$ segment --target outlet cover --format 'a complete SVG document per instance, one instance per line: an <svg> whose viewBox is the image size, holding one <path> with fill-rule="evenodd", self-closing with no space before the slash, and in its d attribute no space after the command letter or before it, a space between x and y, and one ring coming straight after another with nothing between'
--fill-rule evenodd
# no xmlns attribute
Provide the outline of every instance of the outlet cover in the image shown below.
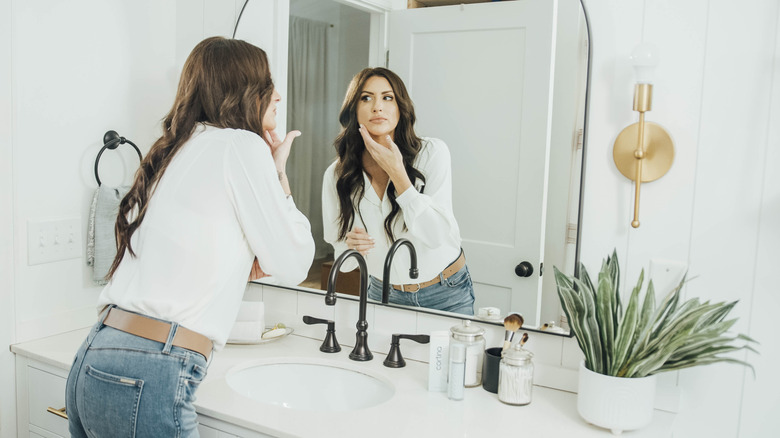
<svg viewBox="0 0 780 438"><path fill-rule="evenodd" d="M28 265L35 265L82 257L82 244L81 217L42 221L27 221L28 247Z"/></svg>

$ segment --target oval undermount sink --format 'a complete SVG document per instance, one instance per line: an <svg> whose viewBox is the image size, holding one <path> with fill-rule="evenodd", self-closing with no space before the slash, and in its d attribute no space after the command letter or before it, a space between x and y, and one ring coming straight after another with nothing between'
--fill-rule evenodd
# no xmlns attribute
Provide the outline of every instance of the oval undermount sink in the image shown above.
<svg viewBox="0 0 780 438"><path fill-rule="evenodd" d="M369 373L352 365L334 361L310 360L302 358L289 358L257 362L241 365L228 372L226 380L232 390L250 399L290 409L312 411L349 411L362 409L378 405L390 399L394 394L394 388L391 382L379 375Z"/></svg>

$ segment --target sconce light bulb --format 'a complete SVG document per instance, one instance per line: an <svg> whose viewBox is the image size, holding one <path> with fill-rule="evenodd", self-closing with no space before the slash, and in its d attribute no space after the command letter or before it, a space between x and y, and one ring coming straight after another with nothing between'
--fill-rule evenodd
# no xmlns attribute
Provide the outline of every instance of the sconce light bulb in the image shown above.
<svg viewBox="0 0 780 438"><path fill-rule="evenodd" d="M637 83L653 84L654 71L659 62L660 58L658 50L652 43L643 42L636 46L629 57L632 62L635 71Z"/></svg>

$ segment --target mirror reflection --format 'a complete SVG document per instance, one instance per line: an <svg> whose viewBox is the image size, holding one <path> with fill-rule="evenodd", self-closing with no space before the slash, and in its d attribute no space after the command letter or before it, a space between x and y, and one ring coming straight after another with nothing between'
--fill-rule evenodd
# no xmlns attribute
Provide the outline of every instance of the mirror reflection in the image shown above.
<svg viewBox="0 0 780 438"><path fill-rule="evenodd" d="M462 247L474 290L473 312L478 317L500 321L510 312L522 313L529 327L564 325L552 275L552 265L573 274L577 253L583 125L587 79L587 26L578 0L559 0L557 11L545 1L530 0L433 7L389 12L386 33L380 11L361 9L362 1L291 0L288 78L288 129L300 129L304 134L295 143L287 168L297 206L310 218L317 246L315 261L303 287L325 290L332 259L349 246L347 233L359 227L374 239L368 255L370 275L381 281L385 254L393 240L414 233L414 220L408 221L401 196L400 208L391 224L392 240L382 220L392 209L388 188L397 185L386 170L386 179L373 177L361 160L351 169L354 182L363 183L362 202L375 201L376 215L368 225L361 202L344 230L340 207L354 192L355 186L347 187L345 198L322 184L327 168L338 168L336 143L342 132L339 114L353 76L368 66L387 66L404 84L416 114L415 135L443 143L450 155L451 205L440 216L449 218L434 228L431 242L416 244L418 251L440 251L438 266L425 266L421 257L417 282L428 282L459 257ZM397 250L390 281L394 284L413 284L408 272L410 261L407 247ZM420 171L422 177L408 178L415 195L428 196L435 177ZM341 293L358 294L358 276L341 272L336 288ZM346 131L365 150L363 135L348 122ZM455 231L460 233L445 243L433 238ZM400 292L414 304L414 293ZM354 153L352 158L362 160L363 154ZM389 54L376 48L388 46ZM400 93L390 83L393 95Z"/></svg>
<svg viewBox="0 0 780 438"><path fill-rule="evenodd" d="M400 77L386 68L365 68L351 80L339 117L342 129L335 141L337 158L325 172L322 195L322 210L325 240L333 246L336 257L348 249L359 251L366 259L370 277L368 296L374 300L469 315L474 315L474 291L461 244L460 231L452 210L452 179L449 148L441 139L417 136L414 127L416 120L414 106ZM408 252L398 253L389 249L400 239L408 240ZM356 265L342 266L342 271L352 271ZM387 292L383 297L383 283L388 283ZM413 254L416 266L410 269Z"/></svg>

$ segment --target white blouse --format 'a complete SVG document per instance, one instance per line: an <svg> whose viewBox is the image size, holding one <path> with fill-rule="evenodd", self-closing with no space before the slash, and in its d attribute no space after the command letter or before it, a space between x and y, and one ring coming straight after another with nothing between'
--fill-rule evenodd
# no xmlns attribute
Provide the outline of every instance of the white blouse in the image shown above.
<svg viewBox="0 0 780 438"><path fill-rule="evenodd" d="M150 199L145 218L130 240L136 257L127 252L112 279L98 297L98 310L109 304L177 323L212 339L216 351L224 346L239 309L255 255L264 272L281 284L296 285L305 278L313 258L314 246L308 219L297 209L292 199L284 195L268 145L256 134L245 130L225 129L200 125L171 161Z"/></svg>
<svg viewBox="0 0 780 438"><path fill-rule="evenodd" d="M399 248L394 257L390 275L391 284L407 284L423 282L433 279L445 268L459 257L461 249L461 236L452 210L452 182L450 153L445 143L441 140L433 138L423 138L423 143L414 165L425 177L425 184L419 181L395 199L401 208L392 230L396 239L403 238L410 240L416 249L419 273L418 279L414 280L409 277L410 257L407 247ZM381 200L372 186L368 175L364 172L364 194L359 203L360 214L355 214L353 227L363 227L374 239L374 246L366 257L369 274L381 280L383 275L385 257L392 243L387 237L384 228L384 221L392 208L386 190ZM338 241L339 217L339 202L336 188L335 161L325 172L323 183L323 209L324 239L334 247L336 258L348 249L345 241ZM347 272L357 267L357 262L351 258L342 265L341 272Z"/></svg>

